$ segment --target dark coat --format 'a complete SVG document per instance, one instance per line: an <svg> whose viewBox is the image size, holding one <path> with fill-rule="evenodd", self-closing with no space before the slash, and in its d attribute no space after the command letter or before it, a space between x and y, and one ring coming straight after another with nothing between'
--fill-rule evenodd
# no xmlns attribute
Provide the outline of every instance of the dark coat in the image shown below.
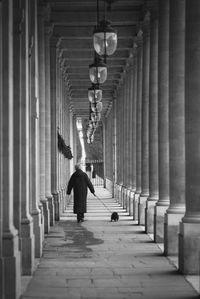
<svg viewBox="0 0 200 299"><path fill-rule="evenodd" d="M86 188L89 188L92 194L93 193L94 195L95 191L94 188L90 180L85 172L84 172L80 169L79 169L74 172L69 181L67 189L67 194L70 195L72 188L74 192L74 213L86 213L87 211L87 202L86 204L87 197L87 193L88 189Z"/></svg>

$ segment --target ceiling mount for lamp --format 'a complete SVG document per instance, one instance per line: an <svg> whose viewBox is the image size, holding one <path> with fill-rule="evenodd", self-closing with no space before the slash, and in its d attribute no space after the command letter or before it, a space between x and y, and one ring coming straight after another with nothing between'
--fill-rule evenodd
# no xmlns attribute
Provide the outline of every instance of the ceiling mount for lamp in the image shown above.
<svg viewBox="0 0 200 299"><path fill-rule="evenodd" d="M89 65L89 73L90 79L92 83L99 83L101 84L105 82L107 78L107 67L105 63L103 62L101 57L95 52L94 64Z"/></svg>

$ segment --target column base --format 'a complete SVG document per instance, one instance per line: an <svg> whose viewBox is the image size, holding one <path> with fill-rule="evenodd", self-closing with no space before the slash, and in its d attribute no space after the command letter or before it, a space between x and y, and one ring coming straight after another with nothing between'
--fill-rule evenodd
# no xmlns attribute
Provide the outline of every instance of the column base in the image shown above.
<svg viewBox="0 0 200 299"><path fill-rule="evenodd" d="M121 194L122 200L122 205L123 209L126 209L126 187L124 186L122 186L121 192L122 196Z"/></svg>
<svg viewBox="0 0 200 299"><path fill-rule="evenodd" d="M41 216L40 221L41 219L41 225L42 239L42 244L44 240L44 219L43 206L41 202L40 201L39 206Z"/></svg>
<svg viewBox="0 0 200 299"><path fill-rule="evenodd" d="M140 195L139 199L138 210L138 224L141 225L145 225L145 215L146 203L148 196Z"/></svg>
<svg viewBox="0 0 200 299"><path fill-rule="evenodd" d="M3 263L3 259L4 258L0 257L0 298L4 298L3 293L4 295L4 278L3 271L4 267Z"/></svg>
<svg viewBox="0 0 200 299"><path fill-rule="evenodd" d="M118 188L118 202L121 206L123 204L122 199L122 187L123 189L122 185L119 185Z"/></svg>
<svg viewBox="0 0 200 299"><path fill-rule="evenodd" d="M134 196L133 209L133 220L137 221L139 217L139 211L138 209L139 205L139 201L140 195L141 193L136 191Z"/></svg>
<svg viewBox="0 0 200 299"><path fill-rule="evenodd" d="M156 204L155 207L154 225L154 241L157 243L164 243L164 216L169 205L165 206L163 206Z"/></svg>
<svg viewBox="0 0 200 299"><path fill-rule="evenodd" d="M53 193L53 196L55 208L55 221L59 221L60 219L60 211L59 204L60 206L59 199L59 195L56 191L56 193Z"/></svg>
<svg viewBox="0 0 200 299"><path fill-rule="evenodd" d="M179 227L179 223L184 215L184 213L170 213L168 209L167 211L164 218L164 253L166 256L173 255L177 255L178 253L178 239Z"/></svg>
<svg viewBox="0 0 200 299"><path fill-rule="evenodd" d="M129 215L132 216L133 216L133 208L134 204L135 190L130 190L129 195Z"/></svg>
<svg viewBox="0 0 200 299"><path fill-rule="evenodd" d="M7 234L3 234L3 266L4 288L4 298L8 299L19 298L21 294L21 260L20 253L18 250L19 246L18 244L19 242L18 235L12 235L12 233L5 233ZM13 255L8 255L11 254Z"/></svg>
<svg viewBox="0 0 200 299"><path fill-rule="evenodd" d="M50 229L50 218L48 206L48 202L46 198L44 199L42 199L41 202L43 206L43 210L44 222L44 233L47 234L49 233Z"/></svg>
<svg viewBox="0 0 200 299"><path fill-rule="evenodd" d="M54 226L55 222L55 212L54 201L53 196L47 196L48 204L49 213L50 221L50 226Z"/></svg>
<svg viewBox="0 0 200 299"><path fill-rule="evenodd" d="M33 224L33 230L35 238L35 258L40 258L42 255L42 242L43 244L42 232L41 215L40 210L36 210L32 212Z"/></svg>
<svg viewBox="0 0 200 299"><path fill-rule="evenodd" d="M150 233L150 234L154 233L154 220L155 206L158 199L148 198L146 202L145 215L145 231L146 233Z"/></svg>
<svg viewBox="0 0 200 299"><path fill-rule="evenodd" d="M191 275L199 275L200 267L200 238L199 234L200 230L200 223L186 223L182 222L180 223L179 244L179 257L178 261L179 265L179 270L182 274Z"/></svg>
<svg viewBox="0 0 200 299"><path fill-rule="evenodd" d="M35 250L34 245L35 247L35 241L33 233L33 223L31 218L31 220L26 218L27 219L22 219L21 224L21 246L22 258L21 256L22 262L22 275L32 275L34 268L34 256Z"/></svg>

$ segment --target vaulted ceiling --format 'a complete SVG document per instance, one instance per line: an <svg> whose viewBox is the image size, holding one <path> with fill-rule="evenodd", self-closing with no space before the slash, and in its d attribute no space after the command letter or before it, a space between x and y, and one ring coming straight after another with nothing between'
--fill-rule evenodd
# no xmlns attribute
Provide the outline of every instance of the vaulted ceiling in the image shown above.
<svg viewBox="0 0 200 299"><path fill-rule="evenodd" d="M92 39L94 27L97 23L97 5L96 0L45 0L44 2L49 4L50 12L50 23L53 24L53 35L59 38L60 42L59 46L62 56L64 59L67 81L69 88L69 92L72 110L75 115L79 117L88 118L89 114L88 88L92 86L89 77L89 65L93 63L94 57L93 39ZM103 92L102 104L103 102L102 118L109 110L114 96L121 81L130 56L132 52L134 42L138 29L139 24L144 11L145 5L148 0L105 0L111 3L111 10L106 12L106 18L111 21L111 26L117 31L118 37L118 44L116 52L111 56L108 57L107 62L108 76L106 82L101 85ZM99 0L100 15L100 19L103 18L104 8L104 0Z"/></svg>

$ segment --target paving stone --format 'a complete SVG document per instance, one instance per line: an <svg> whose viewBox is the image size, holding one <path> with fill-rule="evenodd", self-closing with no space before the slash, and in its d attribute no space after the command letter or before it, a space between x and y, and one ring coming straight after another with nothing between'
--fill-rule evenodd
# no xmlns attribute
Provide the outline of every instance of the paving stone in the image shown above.
<svg viewBox="0 0 200 299"><path fill-rule="evenodd" d="M40 299L44 298L53 299L144 299L189 299L198 298L198 294L183 276L178 273L176 268L168 258L164 257L162 251L159 246L153 242L150 236L144 233L144 227L138 226L123 208L119 206L106 190L98 188L97 193L103 199L100 201L89 194L88 205L88 212L85 216L85 222L78 224L72 210L72 203L61 216L61 221L51 228L51 233L45 236L44 253L36 270L28 286L24 292L22 299ZM110 214L105 207L106 204L110 210L118 210L120 217L118 223L110 222Z"/></svg>

